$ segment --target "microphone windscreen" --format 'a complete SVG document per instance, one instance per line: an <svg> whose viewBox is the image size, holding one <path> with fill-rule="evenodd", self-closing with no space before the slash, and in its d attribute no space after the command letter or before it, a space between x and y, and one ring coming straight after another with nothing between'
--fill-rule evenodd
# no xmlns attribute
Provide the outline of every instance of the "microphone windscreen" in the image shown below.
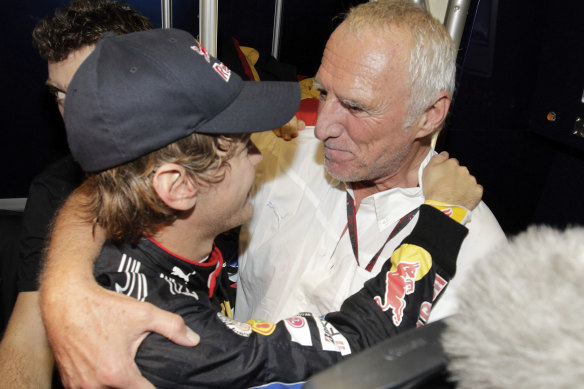
<svg viewBox="0 0 584 389"><path fill-rule="evenodd" d="M459 302L458 313L446 319L447 326L442 336L442 345L450 360L448 369L458 388L478 389L485 388L572 388L584 386L584 228L574 227L561 231L547 227L532 227L511 240L508 246L500 247L476 264L472 275L466 279Z"/></svg>

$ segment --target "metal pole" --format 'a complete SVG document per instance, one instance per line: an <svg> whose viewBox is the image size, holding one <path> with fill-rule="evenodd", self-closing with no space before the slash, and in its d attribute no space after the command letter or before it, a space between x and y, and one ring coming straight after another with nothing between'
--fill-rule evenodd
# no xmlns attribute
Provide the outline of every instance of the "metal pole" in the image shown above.
<svg viewBox="0 0 584 389"><path fill-rule="evenodd" d="M423 9L427 9L426 5L426 1L424 0L413 0L413 2L420 5Z"/></svg>
<svg viewBox="0 0 584 389"><path fill-rule="evenodd" d="M272 50L272 56L277 59L279 58L280 35L281 29L282 8L283 4L283 0L275 0L275 4L274 25L273 29Z"/></svg>
<svg viewBox="0 0 584 389"><path fill-rule="evenodd" d="M456 48L458 51L462 37L470 3L470 0L449 0L448 7L445 18L444 24L454 42Z"/></svg>
<svg viewBox="0 0 584 389"><path fill-rule="evenodd" d="M199 5L199 18L200 16L199 25L199 37L201 43L212 56L217 57L217 37L218 15L218 0L200 0Z"/></svg>
<svg viewBox="0 0 584 389"><path fill-rule="evenodd" d="M162 28L171 28L172 26L172 1L170 0L161 0L161 12L162 24Z"/></svg>

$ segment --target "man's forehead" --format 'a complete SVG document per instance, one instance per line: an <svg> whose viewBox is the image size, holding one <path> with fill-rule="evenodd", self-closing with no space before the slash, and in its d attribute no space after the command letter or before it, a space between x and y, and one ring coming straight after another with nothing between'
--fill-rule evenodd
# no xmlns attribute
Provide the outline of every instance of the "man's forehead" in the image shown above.
<svg viewBox="0 0 584 389"><path fill-rule="evenodd" d="M347 86L354 85L359 88L374 89L393 76L404 77L409 73L409 57L411 42L407 35L402 35L399 30L394 34L387 34L387 32L363 31L357 37L346 29L341 29L333 34L326 45L320 67L317 73L316 80L326 88L330 82Z"/></svg>
<svg viewBox="0 0 584 389"><path fill-rule="evenodd" d="M55 62L48 61L48 80L46 81L46 85L65 91L72 79L76 71L83 62L95 49L95 45L87 45L71 52L66 58L61 61Z"/></svg>

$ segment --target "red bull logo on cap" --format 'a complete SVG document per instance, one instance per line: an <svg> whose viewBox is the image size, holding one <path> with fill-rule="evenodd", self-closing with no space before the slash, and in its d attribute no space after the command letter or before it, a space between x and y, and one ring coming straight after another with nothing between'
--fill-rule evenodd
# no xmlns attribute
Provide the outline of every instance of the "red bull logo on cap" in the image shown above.
<svg viewBox="0 0 584 389"><path fill-rule="evenodd" d="M209 62L210 64L210 56L207 50L197 41L197 45L195 45L191 46L191 49L204 57L208 64Z"/></svg>
<svg viewBox="0 0 584 389"><path fill-rule="evenodd" d="M220 62L217 62L212 65L213 68L221 78L227 82L229 81L231 74L231 70L227 66ZM204 57L207 63L211 63L209 52L197 40L196 45L189 47L195 52Z"/></svg>

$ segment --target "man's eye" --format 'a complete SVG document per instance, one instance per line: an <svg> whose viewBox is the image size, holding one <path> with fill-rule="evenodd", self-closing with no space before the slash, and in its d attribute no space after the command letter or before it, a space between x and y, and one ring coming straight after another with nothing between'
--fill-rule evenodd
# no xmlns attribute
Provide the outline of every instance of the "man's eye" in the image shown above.
<svg viewBox="0 0 584 389"><path fill-rule="evenodd" d="M53 96L57 102L64 100L66 97L66 92L63 91L59 89L54 88L50 88L49 91Z"/></svg>

